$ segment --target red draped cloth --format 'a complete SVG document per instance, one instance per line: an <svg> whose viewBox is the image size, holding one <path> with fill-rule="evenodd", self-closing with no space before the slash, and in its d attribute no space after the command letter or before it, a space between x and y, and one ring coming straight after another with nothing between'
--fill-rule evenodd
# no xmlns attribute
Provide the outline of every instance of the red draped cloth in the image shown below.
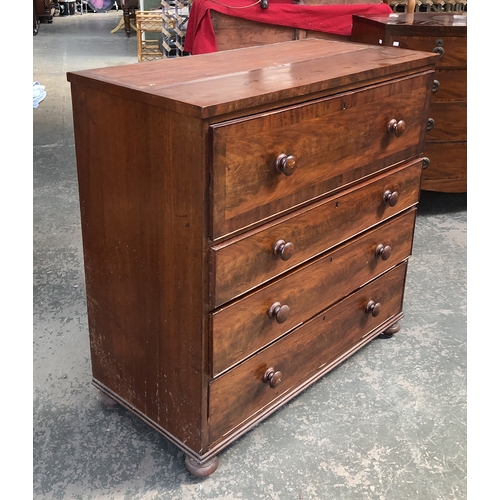
<svg viewBox="0 0 500 500"><path fill-rule="evenodd" d="M253 4L256 0L193 0L188 23L184 45L185 50L193 55L218 51L216 39L210 16L210 9L231 16L258 22L295 28L322 32L345 36L351 36L353 15L372 15L389 14L393 12L390 6L384 3L379 4L327 5L308 5L292 4L292 0L269 0L269 8L262 9L259 3Z"/></svg>

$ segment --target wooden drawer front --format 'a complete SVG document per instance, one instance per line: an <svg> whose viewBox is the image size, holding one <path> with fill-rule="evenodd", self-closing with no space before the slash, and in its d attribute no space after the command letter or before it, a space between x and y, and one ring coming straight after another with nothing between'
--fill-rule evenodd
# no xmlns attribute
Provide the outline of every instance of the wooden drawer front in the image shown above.
<svg viewBox="0 0 500 500"><path fill-rule="evenodd" d="M217 238L253 225L360 179L394 163L421 153L425 138L427 109L430 102L433 71L375 86L368 89L350 92L277 111L212 126L213 152L213 185L211 201L213 216L212 238ZM281 154L297 157L293 174L287 176L276 169L276 158ZM388 132L388 124L393 119L406 121L406 131L399 137Z"/></svg>
<svg viewBox="0 0 500 500"><path fill-rule="evenodd" d="M446 37L432 36L428 37L408 36L398 36L391 39L391 45L394 42L399 42L399 47L409 49L428 52L432 52L442 49L443 54L436 64L436 70L445 67L466 68L467 64L467 37Z"/></svg>
<svg viewBox="0 0 500 500"><path fill-rule="evenodd" d="M344 192L280 219L276 222L211 248L211 307L215 308L229 301L339 244L361 232L417 203L419 196L422 162L419 158L385 174L380 175ZM278 241L293 245L293 255L287 260L282 260L281 256L273 254L273 249ZM386 191L399 193L398 203L393 208L383 199Z"/></svg>
<svg viewBox="0 0 500 500"><path fill-rule="evenodd" d="M411 210L352 240L286 276L211 314L212 334L212 377L217 375L292 329L311 318L319 312L408 257L411 252L416 209ZM276 303L289 308L288 318L281 323L269 314L270 308ZM376 253L379 245L386 248L388 254L383 258Z"/></svg>
<svg viewBox="0 0 500 500"><path fill-rule="evenodd" d="M429 117L433 122L432 128L428 130L426 140L428 141L467 140L467 102L441 102L432 104Z"/></svg>
<svg viewBox="0 0 500 500"><path fill-rule="evenodd" d="M214 442L260 410L265 410L267 405L273 403L300 384L311 378L316 373L361 342L363 338L402 311L403 294L406 271L406 261L390 271L322 313L270 346L215 380L209 385L209 425L210 441ZM273 389L261 380L267 369L272 367L282 373L282 383ZM366 305L372 300L381 304L381 312L376 318L365 312Z"/></svg>
<svg viewBox="0 0 500 500"><path fill-rule="evenodd" d="M429 166L423 171L422 184L422 189L426 190L448 192L467 192L467 145L466 141L455 142L430 142L426 144L425 155L429 158L430 162Z"/></svg>
<svg viewBox="0 0 500 500"><path fill-rule="evenodd" d="M432 94L432 102L441 101L466 101L467 97L467 69L462 70L440 70L435 72L434 80L439 81L439 89Z"/></svg>

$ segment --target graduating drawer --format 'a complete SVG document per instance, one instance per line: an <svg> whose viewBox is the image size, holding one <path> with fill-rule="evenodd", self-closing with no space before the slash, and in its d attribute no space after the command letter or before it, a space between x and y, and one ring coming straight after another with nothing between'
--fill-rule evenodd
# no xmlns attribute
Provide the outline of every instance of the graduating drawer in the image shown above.
<svg viewBox="0 0 500 500"><path fill-rule="evenodd" d="M353 352L355 347L363 344L370 333L388 322L402 311L403 294L407 266L404 262L335 305L273 344L213 381L209 384L209 429L210 441L214 442L251 417L256 418L256 412L265 412L268 406L277 404L297 387L320 372L333 368L335 361L349 351ZM269 377L272 368L275 376L264 382L265 373Z"/></svg>
<svg viewBox="0 0 500 500"><path fill-rule="evenodd" d="M430 102L433 73L428 72L409 77L275 111L211 126L212 146L212 172L211 207L213 218L211 233L214 240L273 218L388 167L394 163L419 154L423 151L427 123L422 112L422 102L427 110Z"/></svg>
<svg viewBox="0 0 500 500"><path fill-rule="evenodd" d="M429 166L423 171L422 184L422 189L431 191L454 192L467 192L467 141L451 141L447 142L427 142L425 152L430 161Z"/></svg>
<svg viewBox="0 0 500 500"><path fill-rule="evenodd" d="M215 376L314 316L334 303L410 256L412 246L416 209L411 210L355 238L281 278L233 303L210 314L212 331L212 376Z"/></svg>
<svg viewBox="0 0 500 500"><path fill-rule="evenodd" d="M451 102L436 102L432 104L429 116L429 122L426 141L455 141L467 139L467 102Z"/></svg>
<svg viewBox="0 0 500 500"><path fill-rule="evenodd" d="M436 71L434 79L436 83L433 87L432 102L449 101L466 101L467 97L467 69L453 69L451 70L444 70Z"/></svg>
<svg viewBox="0 0 500 500"><path fill-rule="evenodd" d="M215 308L249 291L339 244L382 221L404 210L418 202L422 167L422 161L417 159L345 191L271 223L215 246L211 250L211 307Z"/></svg>

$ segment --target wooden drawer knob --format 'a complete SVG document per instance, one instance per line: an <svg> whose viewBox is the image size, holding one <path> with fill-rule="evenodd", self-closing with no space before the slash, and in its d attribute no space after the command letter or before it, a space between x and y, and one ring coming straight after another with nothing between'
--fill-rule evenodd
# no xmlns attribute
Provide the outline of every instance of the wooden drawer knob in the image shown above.
<svg viewBox="0 0 500 500"><path fill-rule="evenodd" d="M287 176L292 175L295 169L296 163L297 158L292 155L287 155L283 153L278 156L275 161L275 165L278 172L282 173Z"/></svg>
<svg viewBox="0 0 500 500"><path fill-rule="evenodd" d="M380 258L384 261L388 260L392 252L392 248L388 245L384 246L383 244L378 244L375 251L375 257Z"/></svg>
<svg viewBox="0 0 500 500"><path fill-rule="evenodd" d="M397 191L391 192L390 190L386 190L383 195L383 202L391 207L394 207L397 203L399 199L399 195Z"/></svg>
<svg viewBox="0 0 500 500"><path fill-rule="evenodd" d="M286 305L281 305L280 302L274 302L268 311L268 314L271 319L274 319L280 324L284 323L288 318L290 313L290 308Z"/></svg>
<svg viewBox="0 0 500 500"><path fill-rule="evenodd" d="M374 317L376 317L380 314L382 306L380 303L376 303L375 301L371 300L367 303L367 304L365 308L365 313L370 315Z"/></svg>
<svg viewBox="0 0 500 500"><path fill-rule="evenodd" d="M272 367L267 369L262 379L264 383L268 383L270 387L274 389L275 388L282 382L282 372L278 371L277 371Z"/></svg>
<svg viewBox="0 0 500 500"><path fill-rule="evenodd" d="M286 241L281 239L276 241L273 247L273 255L280 257L284 261L288 260L293 256L294 246L292 242L284 242Z"/></svg>
<svg viewBox="0 0 500 500"><path fill-rule="evenodd" d="M400 120L392 119L389 122L388 126L388 130L389 134L393 134L394 136L399 137L403 134L406 128L406 124L404 120Z"/></svg>

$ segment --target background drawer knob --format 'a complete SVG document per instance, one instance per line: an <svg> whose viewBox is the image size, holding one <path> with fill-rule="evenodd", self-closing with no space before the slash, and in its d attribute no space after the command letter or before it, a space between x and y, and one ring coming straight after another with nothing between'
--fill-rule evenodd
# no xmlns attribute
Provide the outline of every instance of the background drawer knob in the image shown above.
<svg viewBox="0 0 500 500"><path fill-rule="evenodd" d="M438 91L440 87L440 83L439 80L435 80L433 81L432 92L434 93Z"/></svg>
<svg viewBox="0 0 500 500"><path fill-rule="evenodd" d="M263 377L263 381L264 383L268 383L271 388L276 388L282 381L282 372L278 371L277 371L272 367L267 369Z"/></svg>
<svg viewBox="0 0 500 500"><path fill-rule="evenodd" d="M433 129L435 125L435 120L432 118L428 118L427 123L427 127L425 128L429 131Z"/></svg>
<svg viewBox="0 0 500 500"><path fill-rule="evenodd" d="M388 130L389 134L392 134L396 136L396 137L400 137L404 132L406 128L406 124L404 120L400 120L392 119L389 122L388 126Z"/></svg>
<svg viewBox="0 0 500 500"><path fill-rule="evenodd" d="M273 255L280 257L284 261L288 260L293 256L294 246L292 242L284 242L286 241L281 239L276 241L273 247Z"/></svg>
<svg viewBox="0 0 500 500"><path fill-rule="evenodd" d="M268 313L269 317L276 320L280 324L284 323L288 319L290 312L290 308L286 305L281 305L280 302L276 302L269 308Z"/></svg>
<svg viewBox="0 0 500 500"><path fill-rule="evenodd" d="M391 192L390 190L386 190L384 193L383 198L384 203L392 207L394 207L397 203L399 199L399 195L397 191Z"/></svg>
<svg viewBox="0 0 500 500"><path fill-rule="evenodd" d="M388 245L384 246L383 244L379 244L376 248L375 253L376 257L380 258L385 261L389 258L392 252L392 248Z"/></svg>
<svg viewBox="0 0 500 500"><path fill-rule="evenodd" d="M445 51L443 47L435 47L432 52L438 54L440 54L439 55L441 59L444 55Z"/></svg>
<svg viewBox="0 0 500 500"><path fill-rule="evenodd" d="M382 307L382 305L372 300L370 300L367 304L365 308L365 312L370 315L374 317L376 317L380 314Z"/></svg>
<svg viewBox="0 0 500 500"><path fill-rule="evenodd" d="M290 176L294 172L296 164L296 157L292 155L287 155L283 153L278 156L275 161L275 165L278 172L282 173L287 176Z"/></svg>

